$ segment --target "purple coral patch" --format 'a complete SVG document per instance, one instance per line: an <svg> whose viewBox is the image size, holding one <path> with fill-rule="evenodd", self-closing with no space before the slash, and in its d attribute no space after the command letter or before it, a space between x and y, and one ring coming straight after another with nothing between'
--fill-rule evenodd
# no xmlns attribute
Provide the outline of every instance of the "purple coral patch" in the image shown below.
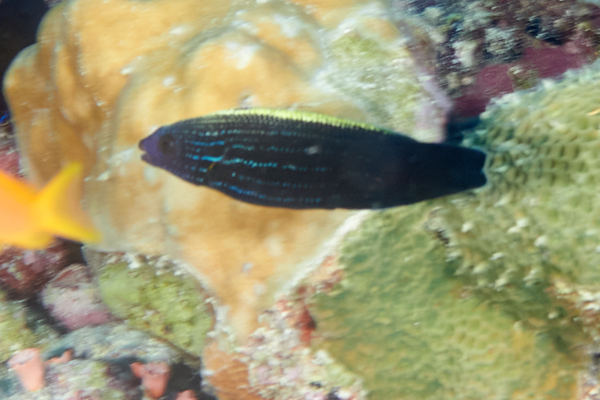
<svg viewBox="0 0 600 400"><path fill-rule="evenodd" d="M42 302L54 318L71 331L87 326L95 326L104 324L113 320L113 316L102 302L97 288L93 283L87 272L86 266L79 264L74 264L60 272L46 287L42 293Z"/></svg>
<svg viewBox="0 0 600 400"><path fill-rule="evenodd" d="M454 114L460 117L470 117L478 115L483 112L491 99L521 89L534 86L540 78L554 78L571 69L579 68L593 60L593 48L585 39L576 36L573 40L560 47L546 45L525 48L521 59L515 62L484 66L475 77L475 82L467 88L464 94L455 100Z"/></svg>
<svg viewBox="0 0 600 400"><path fill-rule="evenodd" d="M60 271L68 265L72 250L66 242L56 240L53 244L46 249L41 251L24 250L12 247L10 247L0 252L0 288L8 292L12 297L23 299L34 297L45 284Z"/></svg>

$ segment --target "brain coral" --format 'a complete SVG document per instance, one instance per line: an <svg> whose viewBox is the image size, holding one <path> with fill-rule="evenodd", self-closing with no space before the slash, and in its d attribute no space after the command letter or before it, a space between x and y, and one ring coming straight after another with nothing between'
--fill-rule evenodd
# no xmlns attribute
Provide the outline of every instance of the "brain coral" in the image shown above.
<svg viewBox="0 0 600 400"><path fill-rule="evenodd" d="M141 162L137 143L159 126L221 109L257 106L308 109L375 123L431 140L439 139L442 113L429 112L425 119L418 114L424 104L431 104L434 96L421 87L416 65L398 29L385 17L384 6L375 0L229 1L189 0L69 0L54 6L41 23L37 44L24 50L14 61L3 82L18 134L20 147L27 160L29 176L40 185L68 160L84 160L88 174L84 202L105 237L102 250L163 254L185 261L226 308L232 324L240 331L251 331L258 312L271 303L276 292L305 267L318 263L336 239L336 232L348 217L349 212L295 211L265 208L239 203L209 189L195 187Z"/></svg>

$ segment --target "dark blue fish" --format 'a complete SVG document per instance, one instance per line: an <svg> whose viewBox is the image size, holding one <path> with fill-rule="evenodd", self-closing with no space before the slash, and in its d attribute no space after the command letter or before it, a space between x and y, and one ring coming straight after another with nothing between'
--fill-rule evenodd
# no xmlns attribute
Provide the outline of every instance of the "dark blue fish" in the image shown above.
<svg viewBox="0 0 600 400"><path fill-rule="evenodd" d="M140 142L144 161L164 169L189 182L218 190L236 199L258 205L299 209L319 208L374 209L404 205L451 194L484 185L487 179L482 171L486 155L478 150L443 144L422 143L397 133L368 125L312 113L265 109L238 109L220 112L163 126Z"/></svg>

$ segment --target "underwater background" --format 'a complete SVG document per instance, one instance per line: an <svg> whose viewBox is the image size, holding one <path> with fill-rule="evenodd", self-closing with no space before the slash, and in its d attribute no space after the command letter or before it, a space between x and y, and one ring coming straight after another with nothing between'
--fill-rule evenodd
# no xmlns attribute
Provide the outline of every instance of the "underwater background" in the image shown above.
<svg viewBox="0 0 600 400"><path fill-rule="evenodd" d="M389 400L448 399L600 399L600 192L600 64L596 60L600 44L600 3L590 0L66 0L60 1L0 0L0 66L3 76L0 104L0 170L41 191L72 162L82 167L81 190L64 190L54 207L74 221L84 220L80 204L103 239L73 236L84 244L58 238L42 249L5 246L0 253L0 399L240 399ZM400 133L422 142L444 143L485 152L486 185L452 195L382 210L294 209L248 204L205 186L197 186L143 161L139 143L163 126L235 108L278 109L316 113ZM6 227L12 212L4 198L13 193L0 181L0 238L12 236ZM47 218L54 206L36 207L36 220Z"/></svg>

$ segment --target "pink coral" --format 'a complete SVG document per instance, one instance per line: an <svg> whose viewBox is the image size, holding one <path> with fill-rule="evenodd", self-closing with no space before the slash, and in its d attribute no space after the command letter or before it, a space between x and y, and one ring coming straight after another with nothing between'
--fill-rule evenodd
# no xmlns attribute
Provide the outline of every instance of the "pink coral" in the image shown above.
<svg viewBox="0 0 600 400"><path fill-rule="evenodd" d="M133 374L142 380L142 385L147 396L153 399L157 399L163 395L166 389L170 374L170 369L168 364L163 362L143 364L139 362L130 364Z"/></svg>
<svg viewBox="0 0 600 400"><path fill-rule="evenodd" d="M468 117L477 115L483 112L491 99L521 89L534 86L540 78L549 78L559 76L568 70L581 67L590 61L591 57L585 41L577 37L573 40L560 47L548 45L543 45L536 47L524 48L522 57L519 61L483 67L476 76L474 84L468 87L465 93L455 101L455 113L460 116Z"/></svg>
<svg viewBox="0 0 600 400"><path fill-rule="evenodd" d="M12 175L19 175L19 158L14 142L10 140L7 140L0 143L0 170L4 171ZM0 135L4 129L1 125L0 128Z"/></svg>
<svg viewBox="0 0 600 400"><path fill-rule="evenodd" d="M21 384L26 391L36 391L42 389L44 386L44 363L41 357L39 348L28 348L18 352L8 361L8 365L17 375Z"/></svg>

